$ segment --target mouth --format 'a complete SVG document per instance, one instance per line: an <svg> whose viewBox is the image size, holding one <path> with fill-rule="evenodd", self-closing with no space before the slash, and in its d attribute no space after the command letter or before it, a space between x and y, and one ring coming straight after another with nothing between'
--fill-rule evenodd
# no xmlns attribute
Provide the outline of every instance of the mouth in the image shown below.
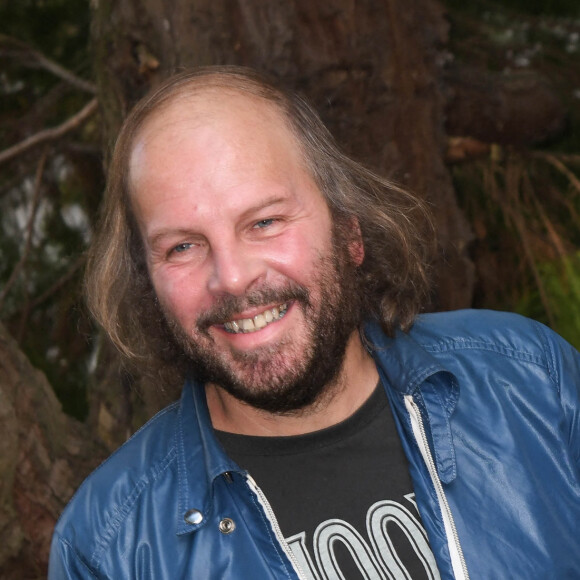
<svg viewBox="0 0 580 580"><path fill-rule="evenodd" d="M288 302L275 307L271 308L265 310L261 313L251 318L247 318L229 321L223 324L226 331L233 334L250 333L258 331L272 323L277 321L284 317L288 309Z"/></svg>

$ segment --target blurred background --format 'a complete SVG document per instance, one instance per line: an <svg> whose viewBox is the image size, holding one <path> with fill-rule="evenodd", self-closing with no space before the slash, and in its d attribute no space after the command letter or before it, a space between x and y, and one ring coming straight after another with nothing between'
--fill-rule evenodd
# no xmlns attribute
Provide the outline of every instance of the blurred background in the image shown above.
<svg viewBox="0 0 580 580"><path fill-rule="evenodd" d="M82 270L104 187L104 173L119 124L135 102L169 74L195 64L241 64L256 67L310 98L345 150L371 168L409 187L431 204L440 236L432 299L425 311L474 307L516 311L549 325L580 348L580 5L577 0L381 0L117 0L0 0L0 578L42 578L45 574L49 539L54 521L77 485L95 465L175 394L174 386L154 384L123 364L90 321L82 301Z"/></svg>

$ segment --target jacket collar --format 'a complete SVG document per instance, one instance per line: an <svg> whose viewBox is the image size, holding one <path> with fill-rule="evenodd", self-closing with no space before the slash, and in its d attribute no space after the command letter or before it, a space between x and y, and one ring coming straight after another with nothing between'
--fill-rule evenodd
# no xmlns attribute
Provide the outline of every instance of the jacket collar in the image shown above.
<svg viewBox="0 0 580 580"><path fill-rule="evenodd" d="M421 322L417 323L410 335L398 331L394 339L387 337L377 322L372 321L365 325L364 332L367 344L388 392L395 393L400 400L406 395L412 395L419 403L429 425L436 448L437 467L442 481L451 481L455 476L455 461L449 419L457 403L459 389L455 377L440 364L418 341L421 334ZM212 509L213 497L213 484L216 478L228 472L244 473L238 465L228 457L215 436L208 409L203 385L194 381L187 381L183 389L177 422L178 490L177 519L177 534L185 534L197 530L207 522ZM203 516L198 524L187 523L184 518L186 513L194 508Z"/></svg>
<svg viewBox="0 0 580 580"><path fill-rule="evenodd" d="M456 477L456 461L450 419L457 405L459 396L459 385L455 376L441 364L431 352L437 350L438 346L425 336L423 318L419 317L409 334L398 331L394 338L387 337L376 320L369 322L365 327L364 332L368 348L376 363L380 376L390 398L398 409L403 409L402 401L405 396L412 396L414 401L419 407L432 449L438 475L444 483L451 483ZM401 411L400 415L407 430L407 436L411 437L412 431L408 414Z"/></svg>
<svg viewBox="0 0 580 580"><path fill-rule="evenodd" d="M450 379L446 386L442 386L445 396L454 399L458 395L455 391L451 374L420 342L422 320L419 318L409 334L397 331L394 338L387 337L377 321L369 321L364 328L364 334L367 347L379 368L388 380L389 385L402 395L414 395L428 379L441 373Z"/></svg>
<svg viewBox="0 0 580 580"><path fill-rule="evenodd" d="M194 381L187 381L183 389L177 423L178 491L177 520L177 534L184 534L197 530L207 522L212 508L213 498L213 484L216 478L228 472L244 473L237 464L229 458L215 436L208 409L203 385ZM202 518L198 524L190 524L185 521L185 515L192 509L200 511Z"/></svg>

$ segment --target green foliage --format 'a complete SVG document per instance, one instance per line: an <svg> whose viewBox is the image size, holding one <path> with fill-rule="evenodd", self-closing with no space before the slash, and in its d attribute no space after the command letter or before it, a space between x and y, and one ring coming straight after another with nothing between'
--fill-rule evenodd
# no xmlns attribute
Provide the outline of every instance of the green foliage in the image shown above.
<svg viewBox="0 0 580 580"><path fill-rule="evenodd" d="M11 187L0 201L3 212L0 234L0 291L6 288L17 265L22 264L20 274L14 279L2 305L2 319L36 367L44 371L67 411L80 418L87 412L85 387L88 380L87 358L92 350L89 338L91 330L79 293L82 258L87 242L89 233L82 191L68 191L62 163L52 162L46 166L42 188L42 202L38 207L33 227L29 230L29 218L34 209L25 183L22 188ZM25 255L26 240L30 236L29 252Z"/></svg>
<svg viewBox="0 0 580 580"><path fill-rule="evenodd" d="M478 277L475 306L513 311L544 322L580 349L580 253L577 249L580 245L580 185L574 163L580 166L580 157L567 158L568 164L563 163L555 153L525 152L506 149L498 159L496 155L452 168L460 205L471 222L475 235L472 251Z"/></svg>
<svg viewBox="0 0 580 580"><path fill-rule="evenodd" d="M90 22L90 13L87 0L2 0L0 4L0 20L2 33L18 39L36 48L46 55L73 71L78 72L87 72L89 60L87 44Z"/></svg>
<svg viewBox="0 0 580 580"><path fill-rule="evenodd" d="M545 262L538 264L538 269L553 316L554 326L561 335L578 349L580 349L580 251L576 253L551 262ZM516 311L550 325L538 287L527 287L516 304Z"/></svg>
<svg viewBox="0 0 580 580"><path fill-rule="evenodd" d="M25 46L37 51L80 76L90 77L91 64L88 46L90 14L86 0L27 0L17 1L5 0L0 2L0 34L13 39L22 45L0 42L0 143L17 141L19 137L18 120L25 116L36 117L37 124L42 121L51 125L67 117L67 113L82 102L82 95L72 94L70 89L51 73L38 66Z"/></svg>
<svg viewBox="0 0 580 580"><path fill-rule="evenodd" d="M103 184L98 123L93 122L61 139L33 149L2 165L0 175L0 318L35 365L45 372L67 412L81 418L87 414L86 386L89 379L89 361L92 350L90 338L92 329L83 308L79 290L83 258L89 237L95 203ZM90 14L87 0L13 0L0 2L0 150L5 149L47 128L57 126L80 110L92 96L52 72L41 61L48 58L80 78L90 78L90 58L88 47Z"/></svg>
<svg viewBox="0 0 580 580"><path fill-rule="evenodd" d="M451 25L450 59L503 74L532 68L552 81L569 112L568 131L559 139L544 145L541 152L507 150L452 169L459 201L470 220L475 234L472 250L479 278L474 305L518 311L548 323L580 348L580 184L577 160L566 160L564 155L575 158L580 146L580 3L576 0L445 0ZM22 155L0 169L0 317L32 361L47 374L67 412L81 418L87 413L86 386L90 379L94 331L84 311L79 292L83 258L103 184L98 121L93 120L65 138ZM88 0L0 0L0 34L17 40L5 43L0 36L0 151L41 130L62 123L87 103L88 95L38 64L34 51L48 57L83 79L91 79L91 59L88 49L90 14Z"/></svg>
<svg viewBox="0 0 580 580"><path fill-rule="evenodd" d="M556 138L528 150L492 147L490 156L451 167L459 202L471 222L475 235L472 250L478 277L474 306L518 311L551 326L580 348L580 265L577 249L580 245L580 155L580 3L575 0L505 0L501 1L475 0L468 2L445 0L451 25L450 46L455 62L507 75L529 70L549 80L568 112L567 129Z"/></svg>
<svg viewBox="0 0 580 580"><path fill-rule="evenodd" d="M576 0L538 0L534 2L527 0L504 0L500 2L488 0L473 0L469 2L454 0L444 0L450 23L450 49L456 62L504 74L533 70L551 81L568 112L568 126L566 132L556 141L544 146L558 151L575 152L580 150L580 46L580 3Z"/></svg>
<svg viewBox="0 0 580 580"><path fill-rule="evenodd" d="M580 17L580 7L577 0L473 0L469 2L462 0L445 0L444 3L448 10L454 14L459 13L463 14L468 13L475 15L479 15L487 11L500 11L507 12L515 16L524 16L529 15L533 16L554 17Z"/></svg>

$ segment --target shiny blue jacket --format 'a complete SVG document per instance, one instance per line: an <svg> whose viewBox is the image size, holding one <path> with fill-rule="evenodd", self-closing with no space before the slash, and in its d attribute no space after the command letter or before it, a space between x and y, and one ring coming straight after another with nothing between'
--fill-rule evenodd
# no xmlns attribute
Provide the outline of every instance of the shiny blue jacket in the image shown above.
<svg viewBox="0 0 580 580"><path fill-rule="evenodd" d="M375 323L366 326L365 334L387 391L408 460L419 509L442 578L503 579L580 579L580 357L566 342L541 325L518 316L491 312L462 311L420 316L411 332L389 340ZM311 578L299 568L299 560L282 538L271 509L252 479L228 458L214 436L202 387L187 383L180 400L157 415L86 480L64 512L55 529L50 562L49 580L86 578L137 579L280 579Z"/></svg>

